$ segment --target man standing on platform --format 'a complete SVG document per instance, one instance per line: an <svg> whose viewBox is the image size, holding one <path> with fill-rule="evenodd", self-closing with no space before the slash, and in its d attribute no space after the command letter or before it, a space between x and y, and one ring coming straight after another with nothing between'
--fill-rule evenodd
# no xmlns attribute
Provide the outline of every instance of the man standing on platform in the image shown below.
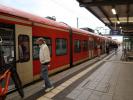
<svg viewBox="0 0 133 100"><path fill-rule="evenodd" d="M38 38L36 41L37 45L38 43L40 47L39 56L40 61L41 65L41 76L43 79L45 83L43 86L44 88L45 86L45 92L48 92L54 88L52 84L51 84L49 79L48 76L48 68L50 61L50 52L48 46L46 44L45 40L42 38Z"/></svg>

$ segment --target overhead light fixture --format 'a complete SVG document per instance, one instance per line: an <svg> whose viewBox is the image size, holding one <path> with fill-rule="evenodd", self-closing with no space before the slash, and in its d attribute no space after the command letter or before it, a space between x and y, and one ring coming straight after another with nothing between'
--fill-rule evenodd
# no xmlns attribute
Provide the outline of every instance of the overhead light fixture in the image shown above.
<svg viewBox="0 0 133 100"><path fill-rule="evenodd" d="M115 16L116 15L116 11L115 8L112 8L112 12Z"/></svg>
<svg viewBox="0 0 133 100"><path fill-rule="evenodd" d="M117 24L120 24L120 21L117 21Z"/></svg>
<svg viewBox="0 0 133 100"><path fill-rule="evenodd" d="M121 29L122 29L121 25L120 28Z"/></svg>

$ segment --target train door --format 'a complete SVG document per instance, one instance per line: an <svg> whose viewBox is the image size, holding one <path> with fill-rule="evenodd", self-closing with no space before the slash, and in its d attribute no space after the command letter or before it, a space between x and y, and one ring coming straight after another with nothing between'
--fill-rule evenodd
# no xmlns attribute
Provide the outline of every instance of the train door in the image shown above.
<svg viewBox="0 0 133 100"><path fill-rule="evenodd" d="M17 72L18 72L23 85L28 83L32 81L33 81L33 73L32 58L32 27L28 26L19 25L15 25L16 42L16 59L21 61L19 62L21 63L17 63Z"/></svg>
<svg viewBox="0 0 133 100"><path fill-rule="evenodd" d="M89 59L93 58L92 57L92 47L91 42L92 44L91 39L90 37L88 43L89 41L88 45L89 43Z"/></svg>
<svg viewBox="0 0 133 100"><path fill-rule="evenodd" d="M93 37L91 40L91 46L92 48L91 53L93 59L94 57L94 52L95 46L94 48L95 45Z"/></svg>
<svg viewBox="0 0 133 100"><path fill-rule="evenodd" d="M102 45L102 50L103 52L102 53L104 54L106 50L106 42L107 41L103 40Z"/></svg>
<svg viewBox="0 0 133 100"><path fill-rule="evenodd" d="M8 62L12 60L10 59L14 59L15 60L16 59L15 52L15 33L14 28L15 30L15 25L10 24L0 23L0 42L1 40L0 47L0 65L3 66L5 66L3 65L10 63ZM13 81L12 80L9 84L9 90L15 87L14 86ZM3 83L2 83L3 85L5 84ZM15 64L14 67L16 66Z"/></svg>

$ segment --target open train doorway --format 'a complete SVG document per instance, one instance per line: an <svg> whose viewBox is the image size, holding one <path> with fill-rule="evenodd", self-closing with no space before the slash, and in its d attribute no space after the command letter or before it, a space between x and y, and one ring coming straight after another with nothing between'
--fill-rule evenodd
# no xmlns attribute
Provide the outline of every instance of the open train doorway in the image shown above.
<svg viewBox="0 0 133 100"><path fill-rule="evenodd" d="M15 60L16 60L15 49L15 25L11 24L0 23L0 42L1 40L0 45L0 66L2 66L9 63L12 59L12 61ZM9 90L14 88L14 85L12 80L10 81ZM16 64L12 65L15 67L16 67ZM3 83L2 83L3 85L5 84Z"/></svg>

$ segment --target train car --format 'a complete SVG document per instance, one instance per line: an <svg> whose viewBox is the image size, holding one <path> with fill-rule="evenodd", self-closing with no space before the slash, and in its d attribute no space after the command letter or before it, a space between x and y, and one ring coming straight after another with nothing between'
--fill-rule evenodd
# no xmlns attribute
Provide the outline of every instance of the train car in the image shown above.
<svg viewBox="0 0 133 100"><path fill-rule="evenodd" d="M100 42L101 46L101 54L107 53L106 52L106 38L103 36L101 36L101 44Z"/></svg>
<svg viewBox="0 0 133 100"><path fill-rule="evenodd" d="M89 55L88 44L89 35L88 34L86 31L81 31L83 30L73 28L73 65L75 65L89 59Z"/></svg>
<svg viewBox="0 0 133 100"><path fill-rule="evenodd" d="M95 40L94 42L94 37L93 33L88 32L90 33L89 36L90 34L89 39L89 53L90 57L88 58L93 59L95 57L94 54L95 42L94 44Z"/></svg>
<svg viewBox="0 0 133 100"><path fill-rule="evenodd" d="M39 48L36 44L35 42L37 38L41 37L45 38L47 44L50 50L51 54L51 61L50 65L49 70L51 74L66 68L70 67L70 43L69 30L67 26L63 24L65 26L64 30L60 24L60 28L55 27L46 25L38 24L34 24L34 26L32 26L32 29L33 33L32 31L33 38L32 36L33 46L33 75L35 80L39 78L40 76L40 66L39 57L38 52L39 54Z"/></svg>
<svg viewBox="0 0 133 100"><path fill-rule="evenodd" d="M98 56L98 50L100 37L98 35L94 34L92 35L93 41L93 58Z"/></svg>
<svg viewBox="0 0 133 100"><path fill-rule="evenodd" d="M45 39L48 46L50 50L51 56L51 60L49 70L50 74L55 73L64 69L65 69L82 62L95 57L98 56L98 50L97 46L106 41L106 38L103 38L100 36L84 30L73 28L68 25L64 23L60 23L44 18L21 11L1 5L0 6L0 37L3 41L2 46L1 44L4 53L4 57L6 64L11 59L9 58L14 58L14 60L18 60L22 61L20 63L16 63L14 67L16 67L18 73L22 81L23 86L24 85L34 81L40 78L40 69L39 54L38 56L39 51L39 47L35 42L37 38L42 37Z"/></svg>
<svg viewBox="0 0 133 100"><path fill-rule="evenodd" d="M40 37L46 38L45 39L51 52L51 61L49 69L50 73L54 73L60 70L70 67L69 63L70 61L70 45L69 40L70 42L69 30L68 26L64 24L53 21L40 17L30 14L11 8L6 7L4 6L0 6L0 34L3 40L3 49L5 49L4 54L7 63L9 57L12 57L16 60L20 59L21 63L16 63L16 68L22 81L23 85L31 82L39 78L40 76L40 65L38 56L39 48L35 43L35 40ZM23 55L22 53L23 50Z"/></svg>

